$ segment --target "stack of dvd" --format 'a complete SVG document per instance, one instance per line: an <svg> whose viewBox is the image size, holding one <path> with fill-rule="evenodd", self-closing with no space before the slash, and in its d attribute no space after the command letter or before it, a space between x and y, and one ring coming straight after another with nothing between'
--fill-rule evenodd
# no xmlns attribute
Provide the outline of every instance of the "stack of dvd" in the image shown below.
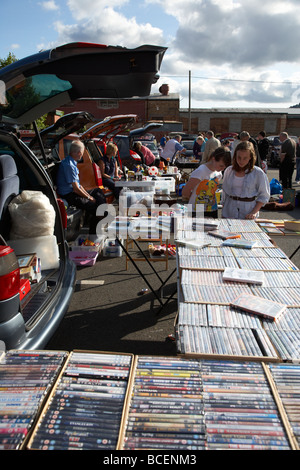
<svg viewBox="0 0 300 470"><path fill-rule="evenodd" d="M202 385L200 367L200 361L176 358L144 357L138 357L136 373L128 416L123 446L125 450L157 449L172 450L205 450L205 428L203 420Z"/></svg>
<svg viewBox="0 0 300 470"><path fill-rule="evenodd" d="M252 362L231 362L203 361L202 365L203 393L205 421L207 436L207 448L211 450L234 449L272 450L291 450L284 426L261 364Z"/></svg>
<svg viewBox="0 0 300 470"><path fill-rule="evenodd" d="M299 401L300 393L300 364L271 364L269 367L282 403L295 437L298 449L300 445L300 399Z"/></svg>
<svg viewBox="0 0 300 470"><path fill-rule="evenodd" d="M300 354L300 308L287 308L285 313L275 322L264 320L263 323L264 328L268 336L276 348L282 359L290 361L299 360Z"/></svg>
<svg viewBox="0 0 300 470"><path fill-rule="evenodd" d="M68 354L63 352L27 351L12 351L6 353L0 362L0 450L13 449L19 449L31 428L44 399L51 386L56 378L64 360Z"/></svg>
<svg viewBox="0 0 300 470"><path fill-rule="evenodd" d="M117 447L124 404L131 366L131 355L73 352L67 365L58 383L50 402L41 419L29 447L33 449L52 450L80 450L116 449Z"/></svg>
<svg viewBox="0 0 300 470"><path fill-rule="evenodd" d="M252 358L261 358L278 359L277 353L264 329L236 328L204 327L200 326L181 325L177 325L176 332L177 347L178 353L186 355L213 355L234 356Z"/></svg>

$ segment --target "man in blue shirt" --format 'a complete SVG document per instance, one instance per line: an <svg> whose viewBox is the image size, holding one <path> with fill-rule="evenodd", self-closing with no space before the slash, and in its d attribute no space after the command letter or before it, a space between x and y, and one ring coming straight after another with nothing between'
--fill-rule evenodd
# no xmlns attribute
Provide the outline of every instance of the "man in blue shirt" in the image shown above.
<svg viewBox="0 0 300 470"><path fill-rule="evenodd" d="M69 155L60 163L57 178L57 191L59 196L67 201L68 204L84 210L91 215L89 232L92 234L96 234L96 227L97 223L100 219L100 217L96 217L96 212L99 205L107 203L105 197L101 189L98 187L88 191L80 184L79 175L77 164L82 158L84 151L84 145L81 141L77 140L71 143Z"/></svg>

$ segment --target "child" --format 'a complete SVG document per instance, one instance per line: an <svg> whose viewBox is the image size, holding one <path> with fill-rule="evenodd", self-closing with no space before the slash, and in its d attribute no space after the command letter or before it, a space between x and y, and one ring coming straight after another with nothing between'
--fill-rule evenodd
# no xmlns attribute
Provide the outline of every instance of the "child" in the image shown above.
<svg viewBox="0 0 300 470"><path fill-rule="evenodd" d="M254 219L258 216L260 208L268 202L270 197L270 187L268 179L266 175L261 168L255 166L256 156L253 145L249 141L245 141L238 144L234 152L232 165L227 168L224 174L222 189L223 189L222 198L223 209L222 210L222 217L226 218L241 219Z"/></svg>
<svg viewBox="0 0 300 470"><path fill-rule="evenodd" d="M222 176L222 172L231 162L231 156L230 151L223 147L218 147L212 154L207 162L200 165L197 169L192 172L189 180L182 190L182 196L189 199L189 204L191 204L193 213L197 213L197 207L203 207L204 215L208 217L217 218L218 216L218 208L215 194Z"/></svg>

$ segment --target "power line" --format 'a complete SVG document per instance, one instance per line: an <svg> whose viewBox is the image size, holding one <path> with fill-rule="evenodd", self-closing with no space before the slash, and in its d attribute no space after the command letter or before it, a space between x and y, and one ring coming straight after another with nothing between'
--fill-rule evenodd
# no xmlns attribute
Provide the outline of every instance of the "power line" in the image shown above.
<svg viewBox="0 0 300 470"><path fill-rule="evenodd" d="M192 76L192 78L194 78L206 80L227 81L234 82L240 82L257 83L272 84L276 84L295 85L300 86L300 83L298 83L287 81L272 81L258 80L240 79L222 78L212 77ZM175 78L187 78L187 76L185 75L165 75L164 77Z"/></svg>

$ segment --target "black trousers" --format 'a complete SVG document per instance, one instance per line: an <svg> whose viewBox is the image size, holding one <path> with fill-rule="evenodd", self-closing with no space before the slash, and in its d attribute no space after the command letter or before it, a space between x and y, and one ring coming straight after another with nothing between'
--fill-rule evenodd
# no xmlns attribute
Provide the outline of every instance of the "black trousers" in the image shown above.
<svg viewBox="0 0 300 470"><path fill-rule="evenodd" d="M96 234L96 228L98 221L102 219L102 217L97 217L96 212L99 205L106 203L106 199L101 189L99 188L94 188L94 189L87 191L96 201L91 201L81 196L80 196L73 192L67 194L61 197L68 202L69 205L72 205L87 212L90 216L89 227L89 232L92 234Z"/></svg>
<svg viewBox="0 0 300 470"><path fill-rule="evenodd" d="M282 183L282 185L283 189L292 188L292 177L294 170L294 162L290 161L287 161L283 160L283 161L280 165L280 176Z"/></svg>

